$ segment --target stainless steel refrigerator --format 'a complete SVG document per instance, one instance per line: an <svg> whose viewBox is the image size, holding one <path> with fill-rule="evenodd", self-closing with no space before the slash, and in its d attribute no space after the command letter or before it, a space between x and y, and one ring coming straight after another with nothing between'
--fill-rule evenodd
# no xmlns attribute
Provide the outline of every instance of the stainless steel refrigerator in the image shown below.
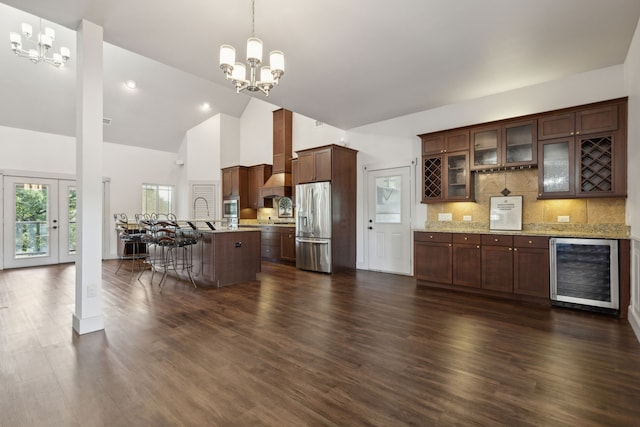
<svg viewBox="0 0 640 427"><path fill-rule="evenodd" d="M300 184L296 186L296 266L301 269L330 273L332 272L332 252L331 241L332 231L331 182L320 182L318 183Z"/></svg>

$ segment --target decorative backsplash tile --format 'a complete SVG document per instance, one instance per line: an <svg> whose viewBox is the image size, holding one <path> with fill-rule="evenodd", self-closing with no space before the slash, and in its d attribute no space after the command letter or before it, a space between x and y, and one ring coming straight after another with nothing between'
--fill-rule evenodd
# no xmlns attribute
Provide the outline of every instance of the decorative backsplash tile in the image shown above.
<svg viewBox="0 0 640 427"><path fill-rule="evenodd" d="M538 169L506 171L487 173L479 173L475 177L476 202L458 202L427 204L427 228L456 228L461 230L489 230L490 197L499 195L504 188L510 190L512 196L523 195L523 230L562 230L588 234L592 232L598 234L598 229L614 233L623 234L628 232L625 215L626 200L622 198L542 200L538 200ZM451 223L441 223L437 221L438 213L452 213L453 218ZM558 216L569 217L569 223L558 223ZM472 216L472 222L463 221L463 216Z"/></svg>

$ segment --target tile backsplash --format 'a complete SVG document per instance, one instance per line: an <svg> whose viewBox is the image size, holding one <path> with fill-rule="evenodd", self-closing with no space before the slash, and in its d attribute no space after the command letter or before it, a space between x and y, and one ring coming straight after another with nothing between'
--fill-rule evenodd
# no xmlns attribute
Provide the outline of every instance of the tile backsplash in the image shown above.
<svg viewBox="0 0 640 427"><path fill-rule="evenodd" d="M512 196L523 195L523 227L542 224L558 224L558 216L569 217L569 223L594 225L599 224L625 224L625 205L626 199L622 198L563 199L559 200L538 200L538 169L481 173L475 176L476 202L456 202L427 204L427 223L438 221L438 213L452 213L452 222L463 222L466 216L467 223L471 216L471 222L489 225L490 197L495 196L500 196L503 189L507 188Z"/></svg>

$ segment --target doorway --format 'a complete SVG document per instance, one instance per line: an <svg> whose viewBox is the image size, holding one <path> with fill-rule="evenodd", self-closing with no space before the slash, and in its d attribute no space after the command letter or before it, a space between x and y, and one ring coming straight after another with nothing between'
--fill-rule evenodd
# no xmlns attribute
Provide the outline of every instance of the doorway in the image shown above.
<svg viewBox="0 0 640 427"><path fill-rule="evenodd" d="M4 268L16 268L74 262L76 257L76 183L72 180L9 176L4 176L3 184L4 188L4 217L3 240Z"/></svg>
<svg viewBox="0 0 640 427"><path fill-rule="evenodd" d="M365 218L368 241L368 262L370 270L392 273L412 275L411 250L411 168L407 166L387 169L367 170L366 174L367 192L367 217Z"/></svg>

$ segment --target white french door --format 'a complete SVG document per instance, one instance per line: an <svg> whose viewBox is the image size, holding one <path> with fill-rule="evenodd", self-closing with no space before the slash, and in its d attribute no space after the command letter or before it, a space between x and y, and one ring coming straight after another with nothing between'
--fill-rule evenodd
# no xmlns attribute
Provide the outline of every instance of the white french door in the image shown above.
<svg viewBox="0 0 640 427"><path fill-rule="evenodd" d="M412 274L411 253L411 198L410 167L401 167L397 168L367 171L367 207L366 230L368 241L368 262L370 270L409 275Z"/></svg>
<svg viewBox="0 0 640 427"><path fill-rule="evenodd" d="M4 241L4 268L14 268L53 264L75 261L76 240L75 225L76 200L75 181L25 177L5 176L3 184L4 188L4 227L3 231Z"/></svg>

